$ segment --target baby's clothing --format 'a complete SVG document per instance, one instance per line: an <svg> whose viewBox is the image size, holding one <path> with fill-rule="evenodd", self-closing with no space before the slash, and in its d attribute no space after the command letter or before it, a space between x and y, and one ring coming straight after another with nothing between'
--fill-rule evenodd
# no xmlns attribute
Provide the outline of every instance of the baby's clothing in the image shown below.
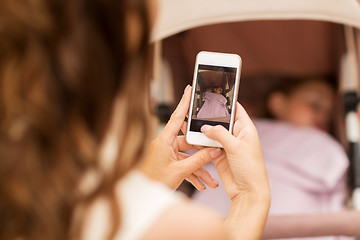
<svg viewBox="0 0 360 240"><path fill-rule="evenodd" d="M114 240L133 240L142 239L144 235L162 214L167 210L176 204L181 202L183 199L181 194L174 192L161 183L150 180L139 171L134 170L116 185L116 195L119 200L122 215L121 222L121 226ZM105 200L98 200L91 210L87 223L83 240L99 240L106 239L106 235L111 225L110 213L109 206Z"/></svg>
<svg viewBox="0 0 360 240"><path fill-rule="evenodd" d="M346 189L346 172L349 162L347 157L343 149L338 142L326 133L317 129L311 128L298 127L288 123L269 121L264 120L262 121L256 121L256 126L259 132L261 142L266 166L269 178L272 196L272 201L270 214L291 214L321 212L336 211L344 209L347 194Z"/></svg>
<svg viewBox="0 0 360 240"><path fill-rule="evenodd" d="M197 115L198 118L216 118L225 117L229 115L226 105L227 101L225 97L223 95L215 93L209 92L205 92L203 98L204 103L201 108Z"/></svg>
<svg viewBox="0 0 360 240"><path fill-rule="evenodd" d="M348 167L348 160L346 155L339 143L326 133L316 129L300 127L287 123L264 120L254 121L258 131L263 152L264 159L268 174L272 199L269 215L294 215L299 214L340 211L344 209L347 194L346 189L346 171ZM216 189L208 189L202 192L195 192L194 199L216 209L223 216L227 216L230 206L230 201L227 196L223 185L222 184ZM219 179L216 169L211 163L205 166L213 177ZM338 239L333 237L312 238L315 239Z"/></svg>

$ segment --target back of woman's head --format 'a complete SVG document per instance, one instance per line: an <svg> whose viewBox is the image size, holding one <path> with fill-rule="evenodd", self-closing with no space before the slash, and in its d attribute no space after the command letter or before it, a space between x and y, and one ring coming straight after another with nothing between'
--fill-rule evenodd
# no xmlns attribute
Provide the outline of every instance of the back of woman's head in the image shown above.
<svg viewBox="0 0 360 240"><path fill-rule="evenodd" d="M98 188L109 190L113 182L124 175L134 164L134 160L140 158L144 150L144 141L146 133L144 73L148 40L148 27L147 10L143 1L95 0L78 0L74 1L54 0L0 0L0 188L0 239L69 239L75 207L89 199L91 194L86 195L78 190L85 173L92 170L102 176ZM121 151L116 171L104 174L99 169L99 151L109 125L116 95L122 109L120 122L124 127L119 140ZM129 12L135 14L142 25L141 39L136 49L129 50L129 44L127 37ZM99 194L99 190L93 189L92 193Z"/></svg>

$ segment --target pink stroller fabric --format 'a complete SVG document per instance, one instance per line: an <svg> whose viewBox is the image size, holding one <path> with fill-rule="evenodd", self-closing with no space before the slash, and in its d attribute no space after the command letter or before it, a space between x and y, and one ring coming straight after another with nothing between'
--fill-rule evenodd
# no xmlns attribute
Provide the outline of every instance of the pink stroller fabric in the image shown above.
<svg viewBox="0 0 360 240"><path fill-rule="evenodd" d="M269 215L287 215L308 214L330 212L337 212L345 209L346 191L346 183L345 174L348 167L348 161L347 157L339 143L326 133L312 128L304 128L281 122L263 120L259 120L254 122L258 130L263 151L264 158L268 174L271 191L272 199ZM223 185L222 184L216 189L208 189L202 192L196 192L194 199L200 202L204 203L217 210L222 216L226 216L230 207L230 201L225 192ZM206 168L214 178L219 179L215 168L212 164L208 164ZM335 239L332 237L324 237L318 239Z"/></svg>
<svg viewBox="0 0 360 240"><path fill-rule="evenodd" d="M342 147L331 136L317 129L299 127L285 123L269 121L255 121L260 137L266 166L270 183L272 196L272 202L270 214L300 214L317 212L338 211L344 208L346 197L346 185L345 174L348 167L348 159Z"/></svg>
<svg viewBox="0 0 360 240"><path fill-rule="evenodd" d="M226 107L227 100L226 99L223 95L215 93L209 92L205 92L203 96L203 99L204 103L199 112L197 115L198 118L216 118L225 117L229 115L229 114Z"/></svg>

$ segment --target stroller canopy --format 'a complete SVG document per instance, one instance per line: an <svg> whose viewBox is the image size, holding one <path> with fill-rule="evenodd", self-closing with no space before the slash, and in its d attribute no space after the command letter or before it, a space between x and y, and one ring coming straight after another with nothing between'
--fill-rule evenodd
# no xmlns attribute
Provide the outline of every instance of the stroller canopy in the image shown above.
<svg viewBox="0 0 360 240"><path fill-rule="evenodd" d="M154 41L160 40L185 30L205 25L229 22L257 20L268 20L272 19L283 20L297 19L310 20L319 20L337 23L360 28L360 0L319 0L315 1L311 0L277 0L273 1L263 0L250 1L244 0L225 0L221 1L213 0L170 0L159 0L159 12L157 22L153 32L152 39Z"/></svg>

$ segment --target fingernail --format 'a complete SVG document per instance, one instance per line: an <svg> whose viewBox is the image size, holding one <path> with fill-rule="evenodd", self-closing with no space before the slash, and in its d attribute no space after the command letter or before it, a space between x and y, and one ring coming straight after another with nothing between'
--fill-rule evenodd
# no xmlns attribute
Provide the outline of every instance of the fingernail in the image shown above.
<svg viewBox="0 0 360 240"><path fill-rule="evenodd" d="M216 158L220 156L222 152L222 150L218 148L214 149L210 151L210 155L212 158Z"/></svg>
<svg viewBox="0 0 360 240"><path fill-rule="evenodd" d="M190 85L188 84L184 90L184 93L189 89Z"/></svg>
<svg viewBox="0 0 360 240"><path fill-rule="evenodd" d="M205 191L206 187L203 183L202 187Z"/></svg>
<svg viewBox="0 0 360 240"><path fill-rule="evenodd" d="M209 131L212 126L208 125L204 125L201 127L201 131L204 133L208 131L208 129Z"/></svg>
<svg viewBox="0 0 360 240"><path fill-rule="evenodd" d="M218 186L219 186L219 184L216 179L212 178L214 184Z"/></svg>

